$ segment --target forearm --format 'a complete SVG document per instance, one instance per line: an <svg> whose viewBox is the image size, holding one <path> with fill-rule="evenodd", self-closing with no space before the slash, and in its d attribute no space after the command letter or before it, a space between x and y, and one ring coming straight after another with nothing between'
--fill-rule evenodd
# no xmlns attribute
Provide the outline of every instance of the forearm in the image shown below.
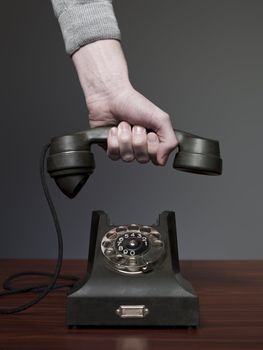
<svg viewBox="0 0 263 350"><path fill-rule="evenodd" d="M120 33L112 5L112 0L85 0L87 1L79 0L51 0L56 16L58 19L66 47L66 51L70 54L72 54L80 48L85 45L99 40L108 39L113 39L120 40Z"/></svg>
<svg viewBox="0 0 263 350"><path fill-rule="evenodd" d="M131 87L128 76L128 70L126 62L120 43L115 40L103 40L85 46L73 54L72 58L78 73L79 78L87 103L89 107L99 99L108 98L110 94L120 93L125 88Z"/></svg>
<svg viewBox="0 0 263 350"><path fill-rule="evenodd" d="M111 0L52 0L53 6L61 27L67 51L72 56L86 100L89 113L90 126L95 127L109 125L117 125L112 128L108 138L108 155L113 159L121 158L126 161L130 161L135 158L140 162L145 162L151 159L154 164L164 165L170 152L178 145L171 123L169 115L138 92L132 87L129 81L127 65L119 41L110 39L120 39L120 34L114 14ZM154 131L147 134L145 129L150 129Z"/></svg>

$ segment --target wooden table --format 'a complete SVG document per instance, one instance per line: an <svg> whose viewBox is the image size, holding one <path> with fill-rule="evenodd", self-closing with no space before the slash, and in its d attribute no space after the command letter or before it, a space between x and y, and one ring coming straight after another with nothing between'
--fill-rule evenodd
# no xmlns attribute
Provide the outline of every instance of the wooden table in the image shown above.
<svg viewBox="0 0 263 350"><path fill-rule="evenodd" d="M39 350L43 349L112 350L148 350L197 349L204 350L233 349L243 350L263 349L263 261L182 261L181 266L182 272L192 283L200 297L201 325L198 329L108 329L68 329L65 325L65 290L55 291L36 306L22 313L14 315L0 315L0 349ZM55 261L45 260L0 260L0 283L12 273L27 270L51 271ZM85 271L85 261L67 260L64 264L63 272L81 276ZM35 295L13 296L14 297L1 299L1 306L15 306Z"/></svg>

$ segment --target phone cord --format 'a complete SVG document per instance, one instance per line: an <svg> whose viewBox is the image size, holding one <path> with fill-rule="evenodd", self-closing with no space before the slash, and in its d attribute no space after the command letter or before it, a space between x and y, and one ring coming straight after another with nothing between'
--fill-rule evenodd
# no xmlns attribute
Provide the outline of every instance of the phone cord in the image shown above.
<svg viewBox="0 0 263 350"><path fill-rule="evenodd" d="M32 300L17 307L9 308L0 308L0 314L14 314L25 310L35 305L45 297L53 290L61 288L71 288L79 279L79 277L68 275L60 275L63 259L63 242L62 233L57 214L47 185L45 169L45 159L50 146L50 144L46 144L42 150L40 160L40 176L43 190L52 216L56 231L58 246L58 255L54 273L30 271L22 272L14 274L9 277L4 281L3 286L4 291L0 292L0 297L31 292L37 293L37 296ZM36 276L43 277L50 277L49 283L45 284L37 284L25 286L26 287L16 288L12 283L14 280L25 276L28 277ZM71 281L66 283L57 283L58 280L65 281Z"/></svg>

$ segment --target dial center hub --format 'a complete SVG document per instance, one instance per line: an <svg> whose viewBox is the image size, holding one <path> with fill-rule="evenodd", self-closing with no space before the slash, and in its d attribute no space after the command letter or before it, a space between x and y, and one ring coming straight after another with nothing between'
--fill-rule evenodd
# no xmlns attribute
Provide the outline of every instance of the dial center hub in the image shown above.
<svg viewBox="0 0 263 350"><path fill-rule="evenodd" d="M149 242L148 238L144 235L138 232L130 232L122 235L118 237L116 241L115 246L119 253L126 255L136 255L141 254L147 250L148 250L149 246Z"/></svg>

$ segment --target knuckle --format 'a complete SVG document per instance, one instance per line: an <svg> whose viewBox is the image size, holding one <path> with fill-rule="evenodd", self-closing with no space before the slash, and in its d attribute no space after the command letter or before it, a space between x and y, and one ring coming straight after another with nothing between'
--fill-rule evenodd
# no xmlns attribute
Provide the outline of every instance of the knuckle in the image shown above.
<svg viewBox="0 0 263 350"><path fill-rule="evenodd" d="M163 112L161 116L162 120L166 122L169 121L170 121L170 117L168 113L164 112Z"/></svg>
<svg viewBox="0 0 263 350"><path fill-rule="evenodd" d="M150 149L149 148L148 153L151 157L156 157L157 155L157 149Z"/></svg>
<svg viewBox="0 0 263 350"><path fill-rule="evenodd" d="M137 148L140 147L144 146L146 143L146 141L144 137L136 137L135 139L134 137L132 144L133 142L133 146Z"/></svg>
<svg viewBox="0 0 263 350"><path fill-rule="evenodd" d="M178 145L178 143L176 139L174 140L170 140L172 141L167 142L163 150L165 154L166 153L169 153L173 151Z"/></svg>
<svg viewBox="0 0 263 350"><path fill-rule="evenodd" d="M171 146L172 150L176 148L178 146L178 142L176 138L175 140L171 142Z"/></svg>
<svg viewBox="0 0 263 350"><path fill-rule="evenodd" d="M108 140L107 147L108 153L117 153L119 151L119 147L117 143L115 142L111 142L111 140Z"/></svg>
<svg viewBox="0 0 263 350"><path fill-rule="evenodd" d="M168 150L171 151L172 151L177 147L177 143L175 142L171 143L170 144L168 147Z"/></svg>
<svg viewBox="0 0 263 350"><path fill-rule="evenodd" d="M125 143L125 144L130 142L130 138L129 134L121 133L120 132L119 138L119 142L124 143Z"/></svg>

